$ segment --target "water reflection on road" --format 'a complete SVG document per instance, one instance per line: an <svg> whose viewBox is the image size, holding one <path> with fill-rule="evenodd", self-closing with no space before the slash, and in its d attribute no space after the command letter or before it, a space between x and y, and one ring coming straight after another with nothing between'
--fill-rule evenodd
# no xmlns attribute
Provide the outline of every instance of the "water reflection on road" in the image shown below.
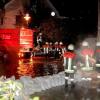
<svg viewBox="0 0 100 100"><path fill-rule="evenodd" d="M32 96L35 97L36 95L40 97L40 100L100 100L100 78L96 78L98 74L98 77L100 74L94 71L90 72L84 72L84 73L80 71L81 75L85 77L85 80L82 81L78 83L75 87L75 88L70 91L67 88L65 89L64 85L63 88L59 87L57 87L44 91L41 92L43 93L37 93ZM63 70L62 64L58 62L62 62L58 60L51 60L44 58L38 57L34 57L36 58L28 59L19 59L19 60L17 59L13 61L4 63L0 62L0 73L1 73L0 75L4 75L8 77L12 77L10 76L15 75L17 79L18 78L21 76L27 75L28 76L32 76L32 77L48 75L56 73ZM89 81L91 80L86 80L87 77L87 79L92 78L93 80ZM53 69L55 68L56 70Z"/></svg>
<svg viewBox="0 0 100 100"><path fill-rule="evenodd" d="M58 72L63 70L63 66L61 65L57 65L59 64L58 61L54 61L50 62L52 61L45 59L47 58L36 57L35 58L25 59L19 59L18 64L19 64L17 68L17 73L19 77L22 76L24 76L25 75L34 77L39 76L50 75Z"/></svg>
<svg viewBox="0 0 100 100"><path fill-rule="evenodd" d="M59 60L51 59L53 60L49 59L45 58L47 57L35 57L28 59L19 59L16 57L15 59L15 55L13 58L9 58L9 62L8 60L6 61L0 61L0 76L5 75L7 77L16 76L14 77L19 78L21 76L25 76L25 75L34 77L39 76L50 75L56 73L57 73L63 70L62 62L60 61L59 63Z"/></svg>
<svg viewBox="0 0 100 100"><path fill-rule="evenodd" d="M36 93L32 95L33 99L35 96L39 97L39 100L100 100L100 92L97 91L96 88L89 88L91 89L86 88L82 87L84 88L76 87L70 90L67 90L69 89L64 87L66 86L61 86L59 87L51 88L51 89L44 91L40 93Z"/></svg>
<svg viewBox="0 0 100 100"><path fill-rule="evenodd" d="M29 59L28 62L26 59L26 62L24 62L25 60L24 59L20 59L19 62L19 66L17 68L17 72L19 76L27 75L25 76L29 75L27 76L34 76L34 73L35 75L33 68L34 70L33 65L33 61L32 63Z"/></svg>

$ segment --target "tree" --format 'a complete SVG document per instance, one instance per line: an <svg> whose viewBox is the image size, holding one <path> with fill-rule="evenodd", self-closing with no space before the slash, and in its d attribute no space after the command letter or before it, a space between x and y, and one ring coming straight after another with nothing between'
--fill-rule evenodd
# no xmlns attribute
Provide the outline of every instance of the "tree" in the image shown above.
<svg viewBox="0 0 100 100"><path fill-rule="evenodd" d="M56 42L57 41L61 41L62 40L62 36L61 32L62 34L61 29L59 25L57 20L53 18L51 18L43 20L40 24L40 29L43 34L44 35L46 39L44 40L49 41Z"/></svg>

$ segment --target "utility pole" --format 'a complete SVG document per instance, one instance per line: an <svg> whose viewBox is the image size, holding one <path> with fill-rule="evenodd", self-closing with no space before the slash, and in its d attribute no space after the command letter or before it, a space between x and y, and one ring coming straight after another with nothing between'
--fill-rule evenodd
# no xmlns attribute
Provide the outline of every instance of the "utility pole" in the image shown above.
<svg viewBox="0 0 100 100"><path fill-rule="evenodd" d="M98 30L97 37L97 41L100 42L100 0L98 0Z"/></svg>

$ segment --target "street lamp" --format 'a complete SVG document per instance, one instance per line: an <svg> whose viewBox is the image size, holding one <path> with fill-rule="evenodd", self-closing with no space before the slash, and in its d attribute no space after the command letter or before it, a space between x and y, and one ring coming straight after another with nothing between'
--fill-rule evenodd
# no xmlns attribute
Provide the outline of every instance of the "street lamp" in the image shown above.
<svg viewBox="0 0 100 100"><path fill-rule="evenodd" d="M52 11L51 14L51 16L55 16L56 15L55 12Z"/></svg>
<svg viewBox="0 0 100 100"><path fill-rule="evenodd" d="M27 25L28 26L29 21L31 18L28 13L24 16L25 21L26 19Z"/></svg>

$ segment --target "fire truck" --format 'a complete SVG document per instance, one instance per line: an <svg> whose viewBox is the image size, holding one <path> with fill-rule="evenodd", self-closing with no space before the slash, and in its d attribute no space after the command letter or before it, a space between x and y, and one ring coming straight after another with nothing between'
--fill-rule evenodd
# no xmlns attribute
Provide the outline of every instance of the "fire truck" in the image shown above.
<svg viewBox="0 0 100 100"><path fill-rule="evenodd" d="M11 54L14 54L20 58L26 56L26 55L30 56L30 52L31 52L34 46L33 39L34 39L33 35L34 37L33 33L34 35L35 30L28 29L22 28L20 29L0 29L0 50L6 49L7 52Z"/></svg>

